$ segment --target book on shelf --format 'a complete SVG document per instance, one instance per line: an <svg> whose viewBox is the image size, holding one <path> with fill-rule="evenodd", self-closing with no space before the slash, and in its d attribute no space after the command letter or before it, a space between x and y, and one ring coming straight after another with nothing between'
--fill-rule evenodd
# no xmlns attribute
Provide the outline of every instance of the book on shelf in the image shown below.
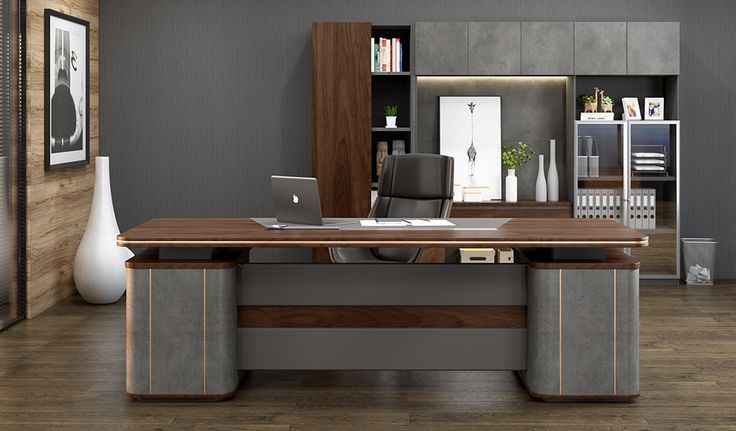
<svg viewBox="0 0 736 431"><path fill-rule="evenodd" d="M403 48L400 38L379 38L376 42L376 38L371 38L372 53L371 64L371 72L401 72L403 69Z"/></svg>

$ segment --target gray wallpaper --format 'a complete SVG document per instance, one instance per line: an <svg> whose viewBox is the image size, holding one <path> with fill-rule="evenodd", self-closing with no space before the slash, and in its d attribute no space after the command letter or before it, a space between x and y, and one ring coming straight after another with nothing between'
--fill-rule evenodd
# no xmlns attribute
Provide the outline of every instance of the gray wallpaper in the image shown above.
<svg viewBox="0 0 736 431"><path fill-rule="evenodd" d="M323 20L401 23L432 21L681 21L681 92L680 96L682 128L682 224L684 236L713 236L719 240L718 278L736 278L736 210L734 166L736 162L736 124L733 120L734 81L736 65L732 42L736 39L736 2L729 0L694 1L690 0L386 0L376 1L354 0L100 0L100 150L110 156L114 202L121 230L156 216L229 216L266 215L270 213L269 175L273 173L309 174L311 169L311 109L310 22ZM307 258L304 252L261 253L260 258Z"/></svg>

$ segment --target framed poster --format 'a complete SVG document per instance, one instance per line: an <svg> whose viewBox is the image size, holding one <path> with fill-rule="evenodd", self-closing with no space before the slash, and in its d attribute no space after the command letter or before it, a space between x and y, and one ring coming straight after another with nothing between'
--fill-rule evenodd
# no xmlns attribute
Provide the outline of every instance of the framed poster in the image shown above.
<svg viewBox="0 0 736 431"><path fill-rule="evenodd" d="M500 199L502 195L501 182L502 178L501 155L501 96L440 96L440 154L454 157L454 184L465 186L489 186L491 199Z"/></svg>
<svg viewBox="0 0 736 431"><path fill-rule="evenodd" d="M50 170L85 164L89 162L89 22L45 8L45 169Z"/></svg>
<svg viewBox="0 0 736 431"><path fill-rule="evenodd" d="M664 120L664 98L660 97L645 97L645 104L644 120Z"/></svg>
<svg viewBox="0 0 736 431"><path fill-rule="evenodd" d="M639 107L638 98L632 97L626 97L622 99L623 110L624 109L622 118L625 120L641 120L641 113Z"/></svg>

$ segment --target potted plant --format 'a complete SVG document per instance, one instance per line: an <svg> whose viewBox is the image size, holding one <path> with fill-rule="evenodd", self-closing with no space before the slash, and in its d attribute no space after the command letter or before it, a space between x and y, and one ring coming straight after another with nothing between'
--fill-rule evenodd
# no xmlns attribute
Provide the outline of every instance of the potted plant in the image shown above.
<svg viewBox="0 0 736 431"><path fill-rule="evenodd" d="M582 100L584 107L584 112L597 112L597 101L595 96L591 95L584 95L582 96Z"/></svg>
<svg viewBox="0 0 736 431"><path fill-rule="evenodd" d="M398 105L384 105L384 112L386 119L386 128L396 128L396 122L398 111Z"/></svg>
<svg viewBox="0 0 736 431"><path fill-rule="evenodd" d="M613 112L613 99L608 96L604 96L601 100L601 106L602 112L606 113L607 112Z"/></svg>
<svg viewBox="0 0 736 431"><path fill-rule="evenodd" d="M534 153L524 142L519 141L515 146L503 146L502 159L503 166L509 171L505 181L506 187L506 202L517 202L517 178L514 171L531 160Z"/></svg>

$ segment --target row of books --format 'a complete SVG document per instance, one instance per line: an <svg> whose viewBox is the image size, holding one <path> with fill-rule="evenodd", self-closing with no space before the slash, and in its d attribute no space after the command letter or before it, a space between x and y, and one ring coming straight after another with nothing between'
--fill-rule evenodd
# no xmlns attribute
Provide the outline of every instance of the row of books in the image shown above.
<svg viewBox="0 0 736 431"><path fill-rule="evenodd" d="M403 46L399 38L375 38L371 38L371 50L372 54L371 63L371 72L399 72L403 71Z"/></svg>
<svg viewBox="0 0 736 431"><path fill-rule="evenodd" d="M656 229L656 189L632 189L629 196L628 202L622 202L622 191L618 189L605 189L583 188L578 190L576 198L576 212L579 218L613 220L621 223L622 208L628 204L628 219L624 223L631 228L644 230L651 229Z"/></svg>

